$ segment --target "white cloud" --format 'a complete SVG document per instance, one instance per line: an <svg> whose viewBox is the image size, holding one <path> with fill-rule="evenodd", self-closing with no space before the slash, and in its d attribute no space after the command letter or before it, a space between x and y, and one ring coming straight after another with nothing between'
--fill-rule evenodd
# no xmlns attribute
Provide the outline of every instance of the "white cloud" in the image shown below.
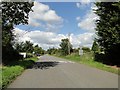
<svg viewBox="0 0 120 90"><path fill-rule="evenodd" d="M76 19L78 22L78 26L81 30L85 30L86 32L82 34L77 35L74 37L72 38L75 38L76 41L73 40L73 41L76 47L77 45L78 47L78 41L80 45L83 46L91 47L95 37L96 37L95 32L95 26L96 28L95 22L98 18L99 19L97 15L94 13L93 9L97 9L97 7L93 4L92 3L91 9L87 11L87 13L82 17L76 17ZM85 2L80 3L84 5L85 4L87 4L91 1L89 0L85 0ZM78 6L80 5L79 3Z"/></svg>
<svg viewBox="0 0 120 90"><path fill-rule="evenodd" d="M83 8L90 3L90 0L81 0L81 1L76 3L77 8L83 9L81 8Z"/></svg>
<svg viewBox="0 0 120 90"><path fill-rule="evenodd" d="M50 9L50 7L49 6L35 1L34 4L34 6L32 8L33 12L30 12L29 15L30 19L29 17L29 24L33 26L45 26L45 28L48 28L52 30L54 28L48 27L47 23L48 24L50 25L51 23L51 27L52 25L54 27L57 23L58 26L62 24L63 20L63 18L57 15L55 11ZM40 25L43 24L45 25Z"/></svg>
<svg viewBox="0 0 120 90"><path fill-rule="evenodd" d="M94 33L82 33L84 34L74 35L75 34L71 35L71 41L74 46L74 48L78 48L80 46L78 45L84 46L91 47L95 36L94 37Z"/></svg>
<svg viewBox="0 0 120 90"><path fill-rule="evenodd" d="M15 28L14 31L15 29L15 33L18 37L19 35L19 38L17 38L19 42L24 41L30 41L34 43L34 44L38 44L40 46L45 49L49 49L47 48L52 47L58 48L60 43L61 43L61 39L67 38L67 35L62 34L58 34L51 32L39 31L37 30L25 33L27 32L24 30L18 29L20 28ZM93 42L94 33L83 33L85 34L81 34L77 35L71 34L70 40L74 48L78 48L79 46L79 45L91 47L91 46Z"/></svg>
<svg viewBox="0 0 120 90"><path fill-rule="evenodd" d="M94 3L91 7L91 11L92 9L94 13L95 11L95 10L99 9L98 8Z"/></svg>
<svg viewBox="0 0 120 90"><path fill-rule="evenodd" d="M24 30L18 29L20 28L15 28L14 31L14 35L16 36L15 39L16 40L19 42L24 41L22 42L29 41L33 42L32 39L28 36L28 32L29 34L30 32Z"/></svg>
<svg viewBox="0 0 120 90"><path fill-rule="evenodd" d="M82 19L78 24L78 27L85 30L89 32L95 32L94 27L95 29L95 20L98 19L98 16L95 14L94 13L92 10L89 10L88 12Z"/></svg>
<svg viewBox="0 0 120 90"><path fill-rule="evenodd" d="M80 21L81 18L79 16L75 18L77 19L75 20Z"/></svg>
<svg viewBox="0 0 120 90"><path fill-rule="evenodd" d="M76 5L79 9L81 4L81 3L76 3Z"/></svg>
<svg viewBox="0 0 120 90"><path fill-rule="evenodd" d="M17 37L18 41L18 42L22 42L23 40L23 42L28 41L30 41L34 43L34 44L38 44L39 45L45 49L49 48L50 47L59 47L59 45L61 41L61 39L66 38L66 36L62 34L57 34L52 32L48 32L35 30L36 31L27 32L24 30L18 29L20 28L16 28L14 29L15 31L14 32Z"/></svg>
<svg viewBox="0 0 120 90"><path fill-rule="evenodd" d="M89 4L91 0L81 0L81 3L84 4Z"/></svg>
<svg viewBox="0 0 120 90"><path fill-rule="evenodd" d="M31 17L29 17L29 22L28 20L29 24L29 25L37 27L35 26L41 26L40 22L35 21L37 20L31 19Z"/></svg>

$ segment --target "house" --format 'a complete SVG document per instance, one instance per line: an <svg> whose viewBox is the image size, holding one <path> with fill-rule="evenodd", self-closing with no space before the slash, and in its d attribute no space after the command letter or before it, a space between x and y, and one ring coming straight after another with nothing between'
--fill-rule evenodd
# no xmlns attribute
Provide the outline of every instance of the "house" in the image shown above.
<svg viewBox="0 0 120 90"><path fill-rule="evenodd" d="M27 55L26 52L20 52L19 54L23 56L23 58L26 58Z"/></svg>

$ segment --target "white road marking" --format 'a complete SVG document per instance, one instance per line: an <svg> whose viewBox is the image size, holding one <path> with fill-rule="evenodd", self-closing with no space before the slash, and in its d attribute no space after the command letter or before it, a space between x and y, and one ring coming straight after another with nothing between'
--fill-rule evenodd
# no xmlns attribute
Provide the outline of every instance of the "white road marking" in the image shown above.
<svg viewBox="0 0 120 90"><path fill-rule="evenodd" d="M60 63L73 63L75 62L69 61L57 61Z"/></svg>

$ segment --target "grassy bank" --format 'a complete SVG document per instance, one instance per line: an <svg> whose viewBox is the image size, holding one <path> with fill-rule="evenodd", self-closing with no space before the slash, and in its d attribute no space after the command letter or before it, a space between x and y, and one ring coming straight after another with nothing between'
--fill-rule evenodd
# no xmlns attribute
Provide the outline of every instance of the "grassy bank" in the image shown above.
<svg viewBox="0 0 120 90"><path fill-rule="evenodd" d="M22 60L14 62L13 61L10 65L6 66L3 66L1 70L0 69L0 74L2 77L2 81L0 81L0 83L2 87L2 88L6 88L12 81L16 79L17 76L21 75L24 70L31 67L34 62L37 61L37 57L31 57L33 58L29 58Z"/></svg>
<svg viewBox="0 0 120 90"><path fill-rule="evenodd" d="M103 63L95 61L94 59L94 55L91 53L87 53L82 56L77 55L79 54L73 54L65 56L61 56L55 55L55 56L59 57L72 61L76 62L87 65L93 67L106 71L111 72L117 74L119 74L120 76L120 71L119 73L117 68L112 68L111 66L103 64Z"/></svg>

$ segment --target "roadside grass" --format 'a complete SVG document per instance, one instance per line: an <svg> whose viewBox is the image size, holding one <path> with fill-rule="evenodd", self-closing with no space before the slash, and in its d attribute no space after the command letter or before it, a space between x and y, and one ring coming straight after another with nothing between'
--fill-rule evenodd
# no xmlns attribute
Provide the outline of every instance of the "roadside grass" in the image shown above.
<svg viewBox="0 0 120 90"><path fill-rule="evenodd" d="M2 70L2 80L1 85L2 83L2 88L6 88L14 79L24 71L24 68L20 66L12 66L10 67L6 67L3 69Z"/></svg>
<svg viewBox="0 0 120 90"><path fill-rule="evenodd" d="M33 65L32 64L36 61L37 61L37 57L33 57L31 58L26 58L26 59L14 62L13 61L10 65L6 66L3 66L1 70L0 68L0 74L1 76L0 77L2 77L2 82L0 79L0 83L1 85L0 86L2 86L2 89L8 88L7 87L12 81L16 79L17 76L21 75L24 70L28 68L31 68L29 67Z"/></svg>
<svg viewBox="0 0 120 90"><path fill-rule="evenodd" d="M117 71L120 69L116 68L112 68L111 66L104 64L100 62L94 61L94 55L91 53L86 53L82 56L80 56L77 54L73 53L73 54L65 56L61 56L55 55L55 56L59 57L72 61L76 62L87 65L93 67L106 71L114 73L120 75L120 71Z"/></svg>

